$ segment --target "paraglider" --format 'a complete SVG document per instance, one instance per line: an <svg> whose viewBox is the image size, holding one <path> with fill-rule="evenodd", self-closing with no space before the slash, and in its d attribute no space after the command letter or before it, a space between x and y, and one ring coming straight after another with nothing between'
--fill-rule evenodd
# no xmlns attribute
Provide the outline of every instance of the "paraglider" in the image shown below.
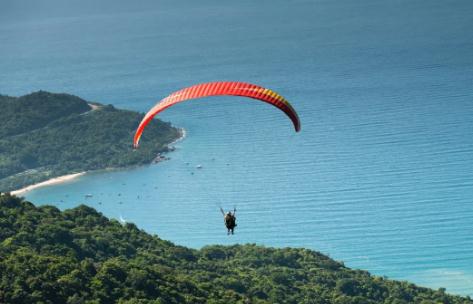
<svg viewBox="0 0 473 304"><path fill-rule="evenodd" d="M237 226L236 221L236 215L235 217L236 212L236 208L234 208L233 213L230 211L229 210L226 214L222 208L219 209L224 217L224 223L227 229L227 234L228 236L231 232L232 236L234 233L234 228Z"/></svg>
<svg viewBox="0 0 473 304"><path fill-rule="evenodd" d="M188 100L211 96L221 96L223 95L247 97L267 103L277 108L286 114L287 117L292 121L295 131L299 132L301 128L300 120L297 113L290 103L283 97L277 93L269 89L253 84L242 82L210 82L199 84L182 89L171 94L163 99L147 112L136 130L133 141L133 148L138 148L139 142L143 132L146 127L158 113L178 103ZM236 226L236 216L235 218L236 209L234 208L233 213L230 211L226 213L220 208L223 216L228 235L233 234ZM203 165L199 165L195 168L201 169ZM194 171L190 173L194 176Z"/></svg>
<svg viewBox="0 0 473 304"><path fill-rule="evenodd" d="M159 113L167 108L184 101L194 99L211 96L217 96L226 95L247 97L271 104L285 113L291 120L294 126L296 132L300 132L301 126L300 121L297 113L288 101L284 97L273 91L257 85L241 82L209 82L188 87L175 92L158 102L153 108L148 111L136 130L133 142L134 149L138 147L141 136L148 123Z"/></svg>

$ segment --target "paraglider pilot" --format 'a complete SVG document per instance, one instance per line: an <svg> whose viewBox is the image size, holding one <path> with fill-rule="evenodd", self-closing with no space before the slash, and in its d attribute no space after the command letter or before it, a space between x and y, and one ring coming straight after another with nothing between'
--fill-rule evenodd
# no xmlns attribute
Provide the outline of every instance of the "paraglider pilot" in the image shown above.
<svg viewBox="0 0 473 304"><path fill-rule="evenodd" d="M230 210L226 213L224 212L222 208L219 209L224 217L224 222L227 229L227 234L228 236L231 232L232 236L234 233L234 229L237 225L236 224L236 216L235 218L236 209L234 208L233 214Z"/></svg>

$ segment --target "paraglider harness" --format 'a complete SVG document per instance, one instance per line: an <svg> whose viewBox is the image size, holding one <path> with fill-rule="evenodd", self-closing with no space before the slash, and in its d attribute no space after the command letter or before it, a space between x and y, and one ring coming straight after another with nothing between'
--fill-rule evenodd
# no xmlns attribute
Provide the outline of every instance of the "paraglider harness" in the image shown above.
<svg viewBox="0 0 473 304"><path fill-rule="evenodd" d="M236 208L234 208L233 213L233 215L230 210L228 213L225 213L221 207L220 209L221 211L224 216L224 221L225 225L228 230L228 234L231 232L233 235L234 228L237 226L236 221L235 212L236 214Z"/></svg>

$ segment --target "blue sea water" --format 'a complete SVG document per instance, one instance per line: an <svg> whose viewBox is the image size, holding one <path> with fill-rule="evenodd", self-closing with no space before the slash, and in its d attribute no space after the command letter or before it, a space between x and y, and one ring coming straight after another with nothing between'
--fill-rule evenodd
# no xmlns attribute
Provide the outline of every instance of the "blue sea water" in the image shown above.
<svg viewBox="0 0 473 304"><path fill-rule="evenodd" d="M177 144L170 161L134 169L91 173L71 182L32 191L25 196L38 204L53 204L64 210L85 202L110 217L135 222L140 228L176 243L197 248L210 244L255 243L278 247L295 246L318 250L353 267L435 288L443 286L451 293L473 296L473 6L470 0L446 1L374 1L289 1L275 0L249 1L143 1L136 3L121 1L5 1L0 2L0 94L21 95L37 90L73 93L86 99L144 112L168 93L194 83L219 80L249 81L272 88L289 99L300 114L303 132L295 134L290 123L284 115L264 104L241 98L214 98L175 106L160 117L187 130L187 138ZM218 208L238 208L237 234L230 237L226 235Z"/></svg>

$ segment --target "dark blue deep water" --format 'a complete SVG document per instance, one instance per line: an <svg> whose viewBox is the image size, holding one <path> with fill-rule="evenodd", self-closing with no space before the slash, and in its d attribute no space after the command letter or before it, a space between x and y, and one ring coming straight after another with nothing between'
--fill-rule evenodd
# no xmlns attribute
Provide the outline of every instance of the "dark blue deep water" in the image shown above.
<svg viewBox="0 0 473 304"><path fill-rule="evenodd" d="M39 204L52 203L63 209L86 202L110 217L132 221L145 230L180 244L198 248L207 244L255 243L281 247L290 246L313 248L354 267L436 288L442 286L452 293L473 295L473 4L470 0L448 1L314 1L251 0L233 1L142 1L137 4L120 1L32 1L3 0L0 4L0 93L17 96L37 90L73 93L86 99L144 112L168 93L194 83L219 80L249 81L272 88L289 99L300 114L303 132L295 134L288 119L267 105L240 98L212 98L201 102L182 104L168 110L161 118L187 130L187 138L177 144L170 161L132 170L92 173L70 183L40 189L26 194L27 198ZM235 236L227 237L217 205L238 208L239 225Z"/></svg>

